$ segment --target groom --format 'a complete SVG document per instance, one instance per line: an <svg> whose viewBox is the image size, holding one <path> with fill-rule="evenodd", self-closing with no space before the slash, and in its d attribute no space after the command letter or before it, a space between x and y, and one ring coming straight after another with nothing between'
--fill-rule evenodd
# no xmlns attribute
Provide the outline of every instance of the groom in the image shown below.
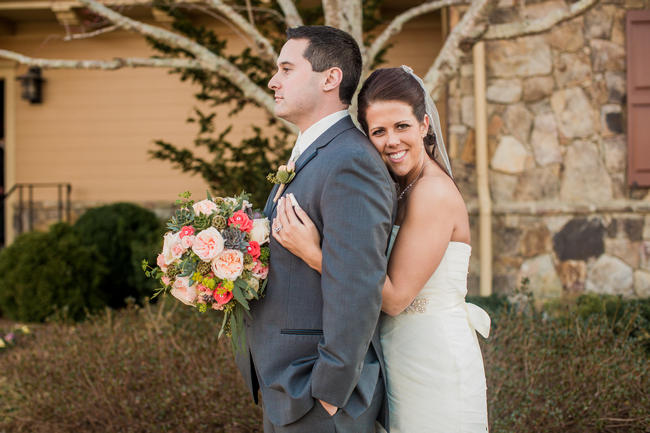
<svg viewBox="0 0 650 433"><path fill-rule="evenodd" d="M260 388L263 400L265 433L372 433L381 410L380 422L386 422L385 386L377 327L381 306L381 292L387 269L386 251L396 202L393 184L381 158L368 140L354 125L347 110L359 81L362 62L359 49L352 36L335 28L323 26L303 26L289 29L277 62L278 70L267 85L275 92L275 114L301 129L291 157L295 160L296 177L284 188L283 194L292 193L321 233L323 257L322 276L271 238L271 261L265 298L253 306L246 332L249 351L237 355L237 363L255 399ZM267 202L264 214L272 220L276 215L276 185ZM279 223L272 230L283 230Z"/></svg>

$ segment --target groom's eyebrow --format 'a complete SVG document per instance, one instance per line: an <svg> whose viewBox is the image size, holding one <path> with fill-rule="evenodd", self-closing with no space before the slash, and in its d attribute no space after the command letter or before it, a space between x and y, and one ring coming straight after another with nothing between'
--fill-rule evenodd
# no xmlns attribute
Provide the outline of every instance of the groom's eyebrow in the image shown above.
<svg viewBox="0 0 650 433"><path fill-rule="evenodd" d="M292 62L288 61L282 61L278 63L278 66L293 66L294 64Z"/></svg>

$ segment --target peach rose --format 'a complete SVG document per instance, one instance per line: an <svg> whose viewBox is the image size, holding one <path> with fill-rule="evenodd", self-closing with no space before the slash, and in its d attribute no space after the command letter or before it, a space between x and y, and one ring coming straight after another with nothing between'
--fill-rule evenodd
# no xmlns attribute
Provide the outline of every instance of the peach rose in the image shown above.
<svg viewBox="0 0 650 433"><path fill-rule="evenodd" d="M216 277L234 281L240 276L244 268L244 257L241 251L229 249L225 249L212 260L212 269Z"/></svg>
<svg viewBox="0 0 650 433"><path fill-rule="evenodd" d="M196 215L202 214L206 215L210 215L218 209L216 204L210 200L205 199L201 201L194 204L193 208Z"/></svg>
<svg viewBox="0 0 650 433"><path fill-rule="evenodd" d="M195 285L189 286L189 277L177 277L172 286L171 294L186 305L194 306L196 301L197 296L196 287Z"/></svg>
<svg viewBox="0 0 650 433"><path fill-rule="evenodd" d="M192 249L202 261L210 261L224 250L224 239L216 228L210 226L209 228L198 233L193 240Z"/></svg>
<svg viewBox="0 0 650 433"><path fill-rule="evenodd" d="M259 245L262 245L269 241L270 229L270 224L268 218L258 218L253 220L253 225L251 230L249 234L250 236L250 240L253 241L258 242Z"/></svg>
<svg viewBox="0 0 650 433"><path fill-rule="evenodd" d="M156 263L157 261L157 266L164 272L166 272L168 267L164 257L164 254L160 253L157 257Z"/></svg>
<svg viewBox="0 0 650 433"><path fill-rule="evenodd" d="M169 286L171 282L171 280L169 276L165 275L164 274L161 278L162 283L166 286Z"/></svg>
<svg viewBox="0 0 650 433"><path fill-rule="evenodd" d="M172 264L181 257L185 250L180 243L180 238L177 232L176 234L169 232L164 235L164 243L162 252L164 261L167 266Z"/></svg>

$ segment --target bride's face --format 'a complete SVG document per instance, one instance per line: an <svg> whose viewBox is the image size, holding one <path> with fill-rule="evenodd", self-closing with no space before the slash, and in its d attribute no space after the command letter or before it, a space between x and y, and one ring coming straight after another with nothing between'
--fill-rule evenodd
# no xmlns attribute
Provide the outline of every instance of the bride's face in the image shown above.
<svg viewBox="0 0 650 433"><path fill-rule="evenodd" d="M368 127L368 135L371 141L378 151L389 169L399 178L406 178L408 174L417 170L421 163L424 150L424 138L428 129L428 117L425 115L423 123L417 120L410 105L400 101L375 101L368 106L366 112L366 119Z"/></svg>

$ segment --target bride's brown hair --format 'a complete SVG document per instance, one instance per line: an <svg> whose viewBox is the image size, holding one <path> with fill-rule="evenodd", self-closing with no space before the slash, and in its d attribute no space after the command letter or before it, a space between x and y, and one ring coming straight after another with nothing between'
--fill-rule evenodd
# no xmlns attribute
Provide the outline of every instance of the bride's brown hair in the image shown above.
<svg viewBox="0 0 650 433"><path fill-rule="evenodd" d="M368 106L375 102L382 101L398 101L408 104L412 109L414 115L418 122L423 122L426 111L426 107L424 91L416 79L409 73L401 68L381 68L374 71L365 81L357 97L358 109L358 122L368 136L368 127L366 115ZM427 155L446 173L451 177L444 165L440 163L436 157L437 143L436 137L431 128L423 139Z"/></svg>

